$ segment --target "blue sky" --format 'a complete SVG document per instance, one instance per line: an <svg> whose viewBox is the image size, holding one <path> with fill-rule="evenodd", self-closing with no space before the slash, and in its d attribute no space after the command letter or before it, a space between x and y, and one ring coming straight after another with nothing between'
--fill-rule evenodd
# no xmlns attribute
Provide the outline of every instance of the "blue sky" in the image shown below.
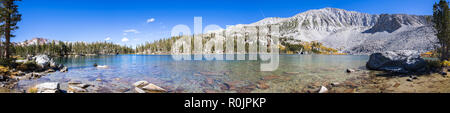
<svg viewBox="0 0 450 113"><path fill-rule="evenodd" d="M383 13L394 14L403 13L401 14L432 15L432 4L439 0L24 0L19 3L19 11L23 16L23 20L18 24L20 28L14 33L18 36L11 40L17 42L37 37L41 37L55 40L70 41L83 41L92 42L105 40L125 45L134 45L163 38L169 37L171 29L174 25L182 24L189 25L193 31L193 17L198 16L203 17L203 26L211 24L216 24L225 28L226 25L245 24L253 23L266 17L288 17L293 16L298 13L313 9L318 9L328 7L339 8L348 10L374 14L379 14Z"/></svg>

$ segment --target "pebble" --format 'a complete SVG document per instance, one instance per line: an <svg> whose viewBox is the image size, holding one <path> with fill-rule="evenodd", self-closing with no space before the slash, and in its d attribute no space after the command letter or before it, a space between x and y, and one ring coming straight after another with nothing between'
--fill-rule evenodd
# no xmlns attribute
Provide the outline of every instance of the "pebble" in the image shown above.
<svg viewBox="0 0 450 113"><path fill-rule="evenodd" d="M414 80L412 78L408 78L406 81L412 82Z"/></svg>
<svg viewBox="0 0 450 113"><path fill-rule="evenodd" d="M228 82L224 83L225 88L221 88L223 89L230 90L235 90L236 89L235 85L231 82Z"/></svg>
<svg viewBox="0 0 450 113"><path fill-rule="evenodd" d="M267 76L263 77L263 80L272 80L280 78L280 76L274 75L269 75L271 76Z"/></svg>
<svg viewBox="0 0 450 113"><path fill-rule="evenodd" d="M396 83L393 87L397 88L398 87L402 84L398 83Z"/></svg>
<svg viewBox="0 0 450 113"><path fill-rule="evenodd" d="M214 84L214 80L211 78L206 78L206 80L207 84L211 85Z"/></svg>
<svg viewBox="0 0 450 113"><path fill-rule="evenodd" d="M143 87L149 84L149 82L145 81L140 81L133 83L133 86L138 87Z"/></svg>
<svg viewBox="0 0 450 113"><path fill-rule="evenodd" d="M348 73L352 73L356 71L354 70L349 68L345 71Z"/></svg>
<svg viewBox="0 0 450 113"><path fill-rule="evenodd" d="M271 88L266 84L265 83L265 82L260 81L259 83L258 81L257 88L262 89L266 89Z"/></svg>
<svg viewBox="0 0 450 113"><path fill-rule="evenodd" d="M326 87L322 86L321 87L318 92L319 93L328 93L328 89Z"/></svg>
<svg viewBox="0 0 450 113"><path fill-rule="evenodd" d="M157 93L167 92L167 90L160 87L151 83L149 83L149 84L141 88L144 90L146 90L146 92Z"/></svg>
<svg viewBox="0 0 450 113"><path fill-rule="evenodd" d="M414 79L418 79L418 77L416 76L410 76L410 78Z"/></svg>
<svg viewBox="0 0 450 113"><path fill-rule="evenodd" d="M352 89L346 89L345 88L344 93L354 93L355 91L355 90L351 88Z"/></svg>
<svg viewBox="0 0 450 113"><path fill-rule="evenodd" d="M252 89L244 87L241 87L236 90L238 94L239 93L251 93Z"/></svg>
<svg viewBox="0 0 450 113"><path fill-rule="evenodd" d="M336 83L331 83L331 86L336 87L340 85L340 83L334 82Z"/></svg>
<svg viewBox="0 0 450 113"><path fill-rule="evenodd" d="M202 90L206 93L218 93L218 91L214 90L206 89Z"/></svg>
<svg viewBox="0 0 450 113"><path fill-rule="evenodd" d="M358 86L358 85L354 83L349 81L346 81L344 82L345 86L353 88L357 88Z"/></svg>
<svg viewBox="0 0 450 113"><path fill-rule="evenodd" d="M69 85L69 89L68 89L70 93L79 93L88 92L88 90L87 90L82 87L75 86L71 85Z"/></svg>

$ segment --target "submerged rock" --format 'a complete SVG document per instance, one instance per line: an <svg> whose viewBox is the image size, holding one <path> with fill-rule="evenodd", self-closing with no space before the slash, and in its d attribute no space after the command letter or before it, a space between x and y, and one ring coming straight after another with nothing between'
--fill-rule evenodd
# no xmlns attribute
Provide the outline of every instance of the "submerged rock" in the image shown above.
<svg viewBox="0 0 450 113"><path fill-rule="evenodd" d="M88 90L84 88L73 85L69 85L69 87L68 92L71 93L81 93L88 92Z"/></svg>
<svg viewBox="0 0 450 113"><path fill-rule="evenodd" d="M369 60L366 65L367 68L371 70L390 71L392 72L403 73L420 72L425 71L426 67L426 63L424 59L422 59L420 55L417 51L409 50L398 50L396 51L389 51L381 53L375 53L371 55Z"/></svg>
<svg viewBox="0 0 450 113"><path fill-rule="evenodd" d="M90 86L92 85L82 83L78 81L72 81L68 82L69 87L70 86L79 87L84 89L89 87Z"/></svg>
<svg viewBox="0 0 450 113"><path fill-rule="evenodd" d="M349 68L345 71L348 73L352 73L356 71L354 70Z"/></svg>
<svg viewBox="0 0 450 113"><path fill-rule="evenodd" d="M341 84L337 82L332 83L330 85L334 87L340 86Z"/></svg>
<svg viewBox="0 0 450 113"><path fill-rule="evenodd" d="M167 90L162 88L158 86L153 84L146 81L139 81L133 84L134 87L135 85L135 91L138 93L159 93L168 92Z"/></svg>
<svg viewBox="0 0 450 113"><path fill-rule="evenodd" d="M258 87L256 88L263 89L267 89L271 87L269 86L265 83L266 82L261 81L259 81L256 86Z"/></svg>
<svg viewBox="0 0 450 113"><path fill-rule="evenodd" d="M412 82L414 80L412 78L408 78L406 81Z"/></svg>
<svg viewBox="0 0 450 113"><path fill-rule="evenodd" d="M106 69L110 67L106 65L97 65L99 66L95 66L100 69Z"/></svg>
<svg viewBox="0 0 450 113"><path fill-rule="evenodd" d="M223 87L222 85L223 88L220 89L227 90L235 90L236 88L237 82L227 82L223 83Z"/></svg>
<svg viewBox="0 0 450 113"><path fill-rule="evenodd" d="M209 86L210 85L214 84L214 79L210 78L206 78L206 82Z"/></svg>
<svg viewBox="0 0 450 113"><path fill-rule="evenodd" d="M138 87L143 87L149 84L149 82L145 81L137 81L139 82L135 82L133 85L133 86Z"/></svg>
<svg viewBox="0 0 450 113"><path fill-rule="evenodd" d="M418 77L416 76L410 76L410 78L414 79L418 79Z"/></svg>
<svg viewBox="0 0 450 113"><path fill-rule="evenodd" d="M208 93L219 93L219 91L215 90L208 89L204 89L203 92Z"/></svg>
<svg viewBox="0 0 450 113"><path fill-rule="evenodd" d="M263 77L263 80L271 80L278 79L281 77L277 75L269 75L271 76L267 76Z"/></svg>
<svg viewBox="0 0 450 113"><path fill-rule="evenodd" d="M60 84L56 82L49 82L47 83L43 83L35 86L37 90L37 93L58 93L62 92L60 90Z"/></svg>
<svg viewBox="0 0 450 113"><path fill-rule="evenodd" d="M157 93L166 92L168 91L156 85L149 83L149 84L141 88L147 92L152 93Z"/></svg>
<svg viewBox="0 0 450 113"><path fill-rule="evenodd" d="M147 93L145 91L140 88L136 87L135 86L135 91L138 93Z"/></svg>

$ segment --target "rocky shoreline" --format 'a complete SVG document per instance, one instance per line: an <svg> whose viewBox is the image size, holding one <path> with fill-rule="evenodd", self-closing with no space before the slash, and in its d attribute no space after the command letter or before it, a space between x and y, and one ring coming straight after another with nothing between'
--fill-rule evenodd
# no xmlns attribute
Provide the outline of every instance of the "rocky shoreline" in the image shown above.
<svg viewBox="0 0 450 113"><path fill-rule="evenodd" d="M30 56L28 57L24 60L17 60L18 66L16 66L16 68L9 69L9 67L5 69L0 76L0 88L6 88L11 89L17 86L17 82L21 80L28 80L41 78L41 77L57 71L63 72L67 72L69 68L61 64L57 64L53 59L46 55L38 55L36 56Z"/></svg>
<svg viewBox="0 0 450 113"><path fill-rule="evenodd" d="M441 69L436 69L428 66L424 59L422 59L417 51L403 50L399 50L395 51L388 51L381 53L375 53L370 56L370 59L367 63L366 67L370 70L377 70L373 72L361 70L356 71L351 69L347 69L347 73L353 73L361 75L356 78L345 81L341 83L316 83L309 86L303 91L313 93L446 93L450 92L450 80L447 74L450 69L448 67Z"/></svg>

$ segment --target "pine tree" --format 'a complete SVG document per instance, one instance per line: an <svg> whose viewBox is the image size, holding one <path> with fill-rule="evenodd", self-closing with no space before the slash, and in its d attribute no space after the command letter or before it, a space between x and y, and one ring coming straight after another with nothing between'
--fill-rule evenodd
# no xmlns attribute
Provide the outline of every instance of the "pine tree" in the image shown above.
<svg viewBox="0 0 450 113"><path fill-rule="evenodd" d="M445 0L440 0L440 2L433 5L433 17L434 27L436 30L436 35L439 41L439 43L441 47L438 51L439 51L441 60L448 60L449 56L450 36L450 27L449 29L450 23L450 10L448 4L450 3Z"/></svg>
<svg viewBox="0 0 450 113"><path fill-rule="evenodd" d="M15 37L11 32L17 29L18 29L17 23L21 20L21 14L19 14L18 9L18 5L15 3L18 1L22 1L20 0L2 0L1 3L0 17L2 21L2 25L0 26L4 35L5 39L5 49L4 54L6 59L9 59L11 54L10 47L10 39L11 37Z"/></svg>

